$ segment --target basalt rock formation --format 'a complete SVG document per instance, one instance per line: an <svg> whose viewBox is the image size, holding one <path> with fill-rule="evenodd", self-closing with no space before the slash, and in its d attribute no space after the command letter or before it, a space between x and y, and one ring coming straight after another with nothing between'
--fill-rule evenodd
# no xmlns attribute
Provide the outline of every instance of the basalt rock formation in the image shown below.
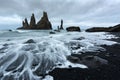
<svg viewBox="0 0 120 80"><path fill-rule="evenodd" d="M36 28L36 22L34 14L32 14L30 22L30 27L29 25L30 29L32 29Z"/></svg>
<svg viewBox="0 0 120 80"><path fill-rule="evenodd" d="M61 20L60 30L61 30L65 29L63 27L63 20Z"/></svg>
<svg viewBox="0 0 120 80"><path fill-rule="evenodd" d="M37 29L52 29L52 26L48 18L48 16L46 12L43 12L43 17L41 19L37 24Z"/></svg>
<svg viewBox="0 0 120 80"><path fill-rule="evenodd" d="M110 27L95 27L87 29L86 32L120 32L120 24Z"/></svg>
<svg viewBox="0 0 120 80"><path fill-rule="evenodd" d="M33 30L31 29L40 30L47 30L52 29L52 27L51 23L48 18L47 12L43 12L43 16L42 17L37 23L36 25L36 20L34 14L32 14L30 22L30 25L28 22L26 17L22 24L22 27L16 29L24 29Z"/></svg>
<svg viewBox="0 0 120 80"><path fill-rule="evenodd" d="M25 19L22 24L23 24L23 28L24 28L28 29L29 27L28 21L26 17Z"/></svg>

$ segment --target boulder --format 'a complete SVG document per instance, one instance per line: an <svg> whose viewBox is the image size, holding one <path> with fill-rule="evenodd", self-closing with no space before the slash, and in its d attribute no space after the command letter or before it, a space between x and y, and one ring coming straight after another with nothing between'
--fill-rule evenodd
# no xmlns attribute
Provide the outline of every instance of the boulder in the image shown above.
<svg viewBox="0 0 120 80"><path fill-rule="evenodd" d="M71 55L67 57L67 61L68 60L73 63L80 63L80 59L78 57L72 56Z"/></svg>
<svg viewBox="0 0 120 80"><path fill-rule="evenodd" d="M73 54L69 56L68 55L67 60L68 60L73 63L82 64L83 64L90 68L95 68L99 67L103 65L107 65L108 63L108 61L107 60L97 56L91 55L84 55L86 56L80 55L73 55Z"/></svg>
<svg viewBox="0 0 120 80"><path fill-rule="evenodd" d="M82 64L86 65L90 68L96 68L103 65L107 65L108 63L108 61L104 59L97 56L88 56L90 55L83 57L82 60Z"/></svg>
<svg viewBox="0 0 120 80"><path fill-rule="evenodd" d="M69 32L71 32L75 31L80 32L81 31L79 26L71 26L65 29Z"/></svg>
<svg viewBox="0 0 120 80"><path fill-rule="evenodd" d="M32 39L29 39L29 40L24 43L34 43L36 42Z"/></svg>

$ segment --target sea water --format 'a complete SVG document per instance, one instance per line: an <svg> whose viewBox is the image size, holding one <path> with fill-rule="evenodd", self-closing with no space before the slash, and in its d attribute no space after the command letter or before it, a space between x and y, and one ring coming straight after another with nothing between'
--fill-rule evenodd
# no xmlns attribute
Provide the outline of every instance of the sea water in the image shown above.
<svg viewBox="0 0 120 80"><path fill-rule="evenodd" d="M99 46L102 45L112 45L117 43L115 42L106 40L109 39L114 38L116 37L112 35L107 33L102 32L96 33L79 32L68 32L64 31L64 30L60 32L56 32L56 34L49 34L50 30L15 30L11 31L3 30L5 31L0 31L0 80L50 80L54 80L52 76L47 75L44 79L41 77L57 67L62 68L69 68L69 66L83 68L87 68L87 66L82 64L75 64L70 62L65 58L68 56L72 54L81 54L81 52L92 51L104 50L105 49ZM26 43L26 42L31 39L34 41L34 43ZM73 48L77 47L80 46L80 48L74 50Z"/></svg>

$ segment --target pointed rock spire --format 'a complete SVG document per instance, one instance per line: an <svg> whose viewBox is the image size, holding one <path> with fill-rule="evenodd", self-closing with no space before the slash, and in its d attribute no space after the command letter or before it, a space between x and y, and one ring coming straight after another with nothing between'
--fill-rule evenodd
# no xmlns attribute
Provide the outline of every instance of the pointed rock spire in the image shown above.
<svg viewBox="0 0 120 80"><path fill-rule="evenodd" d="M63 30L63 20L61 20L61 22L60 29Z"/></svg>
<svg viewBox="0 0 120 80"><path fill-rule="evenodd" d="M34 14L34 12L31 17L30 24L30 28L33 29L36 27L36 22Z"/></svg>
<svg viewBox="0 0 120 80"><path fill-rule="evenodd" d="M57 30L60 30L60 28L61 27L57 26Z"/></svg>
<svg viewBox="0 0 120 80"><path fill-rule="evenodd" d="M29 26L27 18L25 18L25 21L23 27L25 28L29 28Z"/></svg>
<svg viewBox="0 0 120 80"><path fill-rule="evenodd" d="M52 27L51 23L48 18L47 12L43 12L43 16L42 17L37 23L36 25L36 20L34 14L32 14L30 22L30 23L29 25L26 17L25 20L22 22L23 26L17 29L31 29L42 30L40 29L47 30L52 29Z"/></svg>
<svg viewBox="0 0 120 80"><path fill-rule="evenodd" d="M25 22L23 20L22 24L25 29Z"/></svg>
<svg viewBox="0 0 120 80"><path fill-rule="evenodd" d="M46 18L44 19L48 20L48 17L47 12L43 12L43 17L41 18Z"/></svg>
<svg viewBox="0 0 120 80"><path fill-rule="evenodd" d="M52 26L48 18L47 12L43 12L43 17L41 19L37 24L37 28L40 29L52 29Z"/></svg>

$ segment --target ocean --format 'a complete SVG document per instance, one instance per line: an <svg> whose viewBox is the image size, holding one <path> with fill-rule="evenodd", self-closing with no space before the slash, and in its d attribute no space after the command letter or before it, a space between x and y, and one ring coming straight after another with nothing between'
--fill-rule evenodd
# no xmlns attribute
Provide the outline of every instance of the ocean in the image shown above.
<svg viewBox="0 0 120 80"><path fill-rule="evenodd" d="M87 68L87 66L83 64L79 64L71 63L71 62L67 60L67 56L71 55L72 54L80 54L83 52L92 51L90 52L101 50L106 50L103 48L99 46L102 45L112 45L116 43L117 42L109 41L108 39L116 38L115 36L108 33L102 32L89 33L84 31L80 32L67 32L63 30L64 31L59 32L55 32L55 34L49 34L50 30L14 30L10 31L6 30L1 30L0 33L0 80L55 80L54 79L52 76L48 75L43 79L42 76L47 74L49 72L56 68L69 68L69 66L83 68ZM79 45L79 49L78 47Z"/></svg>

